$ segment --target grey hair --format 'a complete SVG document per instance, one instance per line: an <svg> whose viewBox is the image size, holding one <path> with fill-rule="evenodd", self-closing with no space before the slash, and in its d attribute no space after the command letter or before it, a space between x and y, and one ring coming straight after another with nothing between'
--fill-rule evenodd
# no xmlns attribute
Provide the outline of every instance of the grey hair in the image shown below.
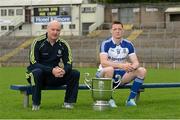
<svg viewBox="0 0 180 120"><path fill-rule="evenodd" d="M47 29L51 24L55 23L59 23L60 27L61 25L61 23L57 20L54 20L50 21L47 25Z"/></svg>

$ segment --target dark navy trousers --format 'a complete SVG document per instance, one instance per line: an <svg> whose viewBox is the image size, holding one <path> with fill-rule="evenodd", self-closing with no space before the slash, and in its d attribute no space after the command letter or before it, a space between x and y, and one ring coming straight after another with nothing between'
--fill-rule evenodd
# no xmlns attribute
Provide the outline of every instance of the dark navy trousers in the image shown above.
<svg viewBox="0 0 180 120"><path fill-rule="evenodd" d="M32 72L34 79L35 84L32 89L32 100L34 105L40 105L41 103L41 91L44 86L58 86L67 85L66 90L64 101L65 102L71 103L75 103L77 99L78 92L79 80L80 76L80 72L74 69L67 73L64 77L60 78L55 77L52 73L47 73L38 68L34 69L33 68Z"/></svg>

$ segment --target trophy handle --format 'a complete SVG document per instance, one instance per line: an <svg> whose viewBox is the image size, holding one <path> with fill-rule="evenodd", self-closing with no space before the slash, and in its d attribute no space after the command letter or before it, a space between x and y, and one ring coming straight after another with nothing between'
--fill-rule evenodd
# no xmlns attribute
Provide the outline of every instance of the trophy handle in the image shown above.
<svg viewBox="0 0 180 120"><path fill-rule="evenodd" d="M86 86L90 89L92 89L91 86L92 79L91 81L90 76L90 74L88 73L84 73L85 78L84 82Z"/></svg>
<svg viewBox="0 0 180 120"><path fill-rule="evenodd" d="M118 81L112 81L115 83L119 83L113 88L113 92L121 83L121 76L119 75L117 75Z"/></svg>

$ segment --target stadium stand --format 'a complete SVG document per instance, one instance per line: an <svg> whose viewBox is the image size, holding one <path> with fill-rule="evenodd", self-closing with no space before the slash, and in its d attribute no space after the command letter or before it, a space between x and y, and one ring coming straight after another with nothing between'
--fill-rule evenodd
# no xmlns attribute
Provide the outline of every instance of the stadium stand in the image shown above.
<svg viewBox="0 0 180 120"><path fill-rule="evenodd" d="M127 38L128 40L132 40L131 41L136 39L143 31L141 30L136 30L132 31L132 32Z"/></svg>
<svg viewBox="0 0 180 120"><path fill-rule="evenodd" d="M133 24L124 24L123 27L125 30L132 30L133 26Z"/></svg>
<svg viewBox="0 0 180 120"><path fill-rule="evenodd" d="M8 50L8 52L7 49L3 49L6 50L6 51L4 51L3 55L0 56L0 62L7 62L9 59L11 60L8 62L14 62L18 60L16 58L15 61L10 61L13 60L9 58L11 58L20 53L22 57L22 52L23 54L26 50L23 49L27 48L32 42L33 38L29 38L26 40L22 39L24 40L19 39L15 41L16 44L13 43L15 42L11 43L12 42L8 43L6 41L7 46ZM23 58L18 56L18 59L23 59ZM26 51L25 55L29 54L27 52ZM6 47L5 45L1 45L4 47ZM9 39L8 41L10 41Z"/></svg>
<svg viewBox="0 0 180 120"><path fill-rule="evenodd" d="M177 30L175 31L163 28L146 28L140 29L130 28L134 26L130 25L129 29L125 31L124 39L125 38L131 39L133 43L134 43L140 63L142 63L144 67L149 67L158 68L162 67L171 68L175 69L180 67L180 40L179 42L180 34L179 36L180 31ZM97 66L99 62L99 54L98 56L99 46L101 42L101 41L111 35L110 31L108 30L102 29L104 30L96 30L99 32L93 32L96 34L84 36L62 36L63 39L67 40L67 41L72 49L73 54L74 66L77 67L97 67ZM28 61L29 46L27 46L31 43L27 41L31 38L24 37L14 38L7 36L7 38L2 38L0 42L0 66L25 66L30 63Z"/></svg>
<svg viewBox="0 0 180 120"><path fill-rule="evenodd" d="M141 63L147 64L146 65L146 67L153 67L157 68L162 67L171 68L176 69L174 68L179 68L180 58L179 54L180 52L180 40L179 42L180 35L177 33L180 33L180 31L168 31L165 29L144 29L140 36L134 41L133 42L136 47L137 47L136 51Z"/></svg>

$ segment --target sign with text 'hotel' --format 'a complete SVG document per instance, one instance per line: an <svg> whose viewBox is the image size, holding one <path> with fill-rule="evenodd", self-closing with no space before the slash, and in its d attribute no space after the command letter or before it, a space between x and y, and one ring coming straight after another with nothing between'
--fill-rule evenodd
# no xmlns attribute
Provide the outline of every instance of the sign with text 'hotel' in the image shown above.
<svg viewBox="0 0 180 120"><path fill-rule="evenodd" d="M63 24L70 24L71 22L71 16L36 16L38 17L33 17L32 19L33 23L37 23L41 24L48 23L53 20L57 20L61 22Z"/></svg>
<svg viewBox="0 0 180 120"><path fill-rule="evenodd" d="M59 7L43 7L39 8L34 8L34 17L32 17L32 22L34 23L45 24L53 20L57 20L59 21L63 24L70 24L71 22L71 16L66 16L60 15L60 11Z"/></svg>

